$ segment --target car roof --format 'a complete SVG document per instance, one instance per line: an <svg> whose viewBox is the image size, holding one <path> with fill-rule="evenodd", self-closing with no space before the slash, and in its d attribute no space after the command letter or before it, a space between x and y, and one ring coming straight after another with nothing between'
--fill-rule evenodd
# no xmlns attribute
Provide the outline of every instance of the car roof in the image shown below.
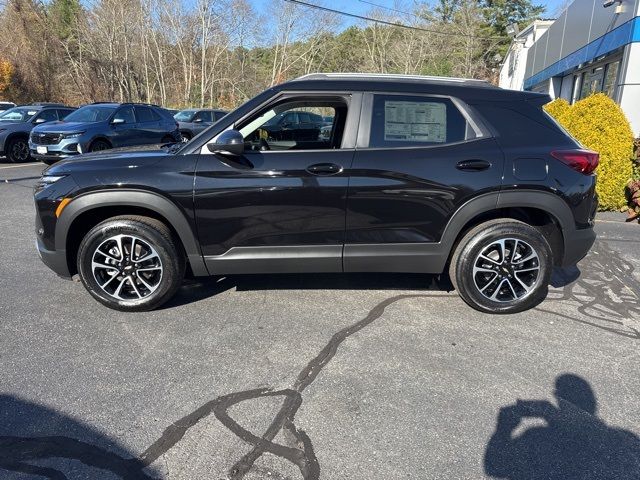
<svg viewBox="0 0 640 480"><path fill-rule="evenodd" d="M486 100L500 99L504 100L508 97L514 98L540 97L544 94L503 89L483 80L448 77L409 75L354 73L312 73L281 84L273 88L277 90L346 90L403 93L425 93L457 96L466 98L474 97Z"/></svg>

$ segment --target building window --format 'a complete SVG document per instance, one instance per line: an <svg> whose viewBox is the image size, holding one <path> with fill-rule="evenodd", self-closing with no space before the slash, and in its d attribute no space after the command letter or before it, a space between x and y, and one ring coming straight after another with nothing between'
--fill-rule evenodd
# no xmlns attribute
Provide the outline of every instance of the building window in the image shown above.
<svg viewBox="0 0 640 480"><path fill-rule="evenodd" d="M617 80L620 62L618 60L617 62L609 63L606 67L606 71L605 75L604 80L603 92L613 99L616 92Z"/></svg>

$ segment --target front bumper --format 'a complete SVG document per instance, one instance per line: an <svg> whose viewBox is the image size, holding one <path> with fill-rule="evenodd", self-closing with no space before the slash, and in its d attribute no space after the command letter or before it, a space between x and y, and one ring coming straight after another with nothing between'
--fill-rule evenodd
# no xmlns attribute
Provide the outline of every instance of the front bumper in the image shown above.
<svg viewBox="0 0 640 480"><path fill-rule="evenodd" d="M41 160L58 161L79 154L78 148L79 140L78 138L74 138L70 139L62 139L58 144L48 145L35 144L30 138L29 143L29 147L31 156L36 159ZM38 153L38 147L46 148L47 152L45 153Z"/></svg>
<svg viewBox="0 0 640 480"><path fill-rule="evenodd" d="M36 238L36 247L39 255L44 264L52 270L58 275L65 278L71 278L67 263L66 252L57 250L47 250L40 238Z"/></svg>
<svg viewBox="0 0 640 480"><path fill-rule="evenodd" d="M564 232L564 242L565 246L564 251L564 256L562 264L563 267L567 267L576 265L581 260L585 257L593 245L596 239L596 231L592 228L586 228L582 229L577 229L570 232Z"/></svg>

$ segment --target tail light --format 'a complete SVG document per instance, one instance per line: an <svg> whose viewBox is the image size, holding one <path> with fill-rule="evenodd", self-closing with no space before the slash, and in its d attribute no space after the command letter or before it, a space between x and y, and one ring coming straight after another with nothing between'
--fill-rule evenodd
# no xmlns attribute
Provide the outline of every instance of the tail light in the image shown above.
<svg viewBox="0 0 640 480"><path fill-rule="evenodd" d="M585 174L591 174L597 167L599 163L599 154L590 150L578 149L571 150L553 151L550 154L555 158L559 160L578 172Z"/></svg>

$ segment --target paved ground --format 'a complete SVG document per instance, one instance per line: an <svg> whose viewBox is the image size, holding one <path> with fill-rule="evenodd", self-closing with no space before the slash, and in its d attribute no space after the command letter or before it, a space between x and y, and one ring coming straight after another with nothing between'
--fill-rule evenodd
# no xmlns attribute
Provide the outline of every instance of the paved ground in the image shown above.
<svg viewBox="0 0 640 480"><path fill-rule="evenodd" d="M574 270L557 272L547 301L532 311L512 316L491 316L475 312L429 277L401 275L335 275L231 277L186 285L174 301L158 312L128 315L108 310L91 299L80 284L61 280L40 263L33 246L33 209L30 186L40 166L7 167L0 163L1 239L0 283L0 479L64 478L75 479L129 479L318 478L329 479L636 478L640 477L640 355L640 225L621 223L619 215L603 215L597 224L599 239L592 253Z"/></svg>

